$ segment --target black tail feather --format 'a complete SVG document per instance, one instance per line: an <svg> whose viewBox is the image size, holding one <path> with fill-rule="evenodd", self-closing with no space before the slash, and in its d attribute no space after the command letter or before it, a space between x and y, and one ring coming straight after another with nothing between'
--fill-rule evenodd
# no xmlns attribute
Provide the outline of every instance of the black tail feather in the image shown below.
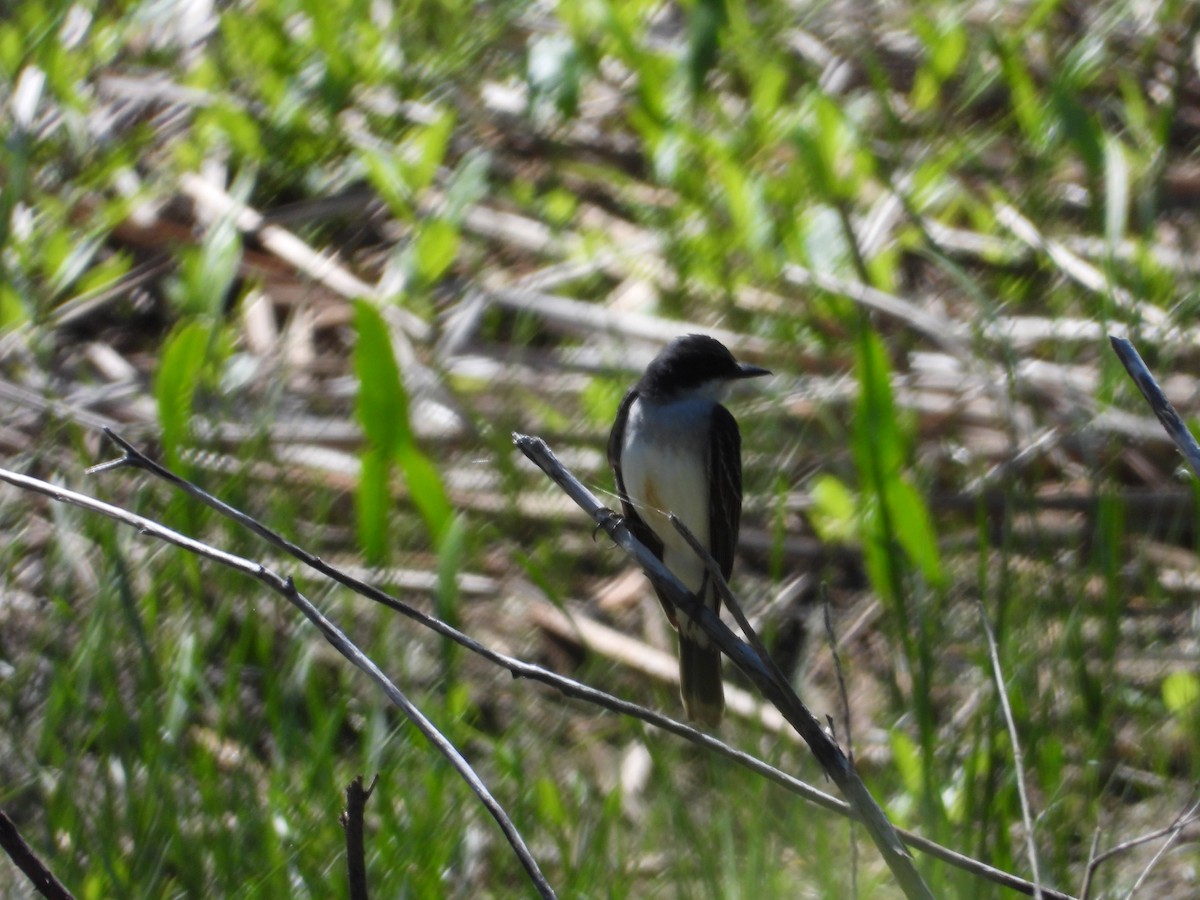
<svg viewBox="0 0 1200 900"><path fill-rule="evenodd" d="M723 717L725 703L721 672L721 654L718 648L708 643L703 645L681 633L680 638L680 680L682 701L689 719L707 726L717 726Z"/></svg>

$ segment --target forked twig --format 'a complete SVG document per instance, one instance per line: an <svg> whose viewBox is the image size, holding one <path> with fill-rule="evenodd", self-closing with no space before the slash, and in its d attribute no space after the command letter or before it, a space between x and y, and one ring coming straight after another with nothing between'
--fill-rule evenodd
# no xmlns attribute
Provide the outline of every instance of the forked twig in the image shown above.
<svg viewBox="0 0 1200 900"><path fill-rule="evenodd" d="M514 678L524 678L550 686L564 695L639 720L717 754L757 774L810 803L841 816L859 818L850 805L754 757L684 723L526 661L497 652L460 631L402 601L331 566L240 511L233 508L154 462L113 432L105 433L126 452L124 458L89 469L92 473L127 465L163 478L196 499L246 527L270 543L359 594L400 613L510 672ZM908 831L897 830L907 845L954 867L1029 896L1033 887L1028 881ZM0 480L113 518L103 507L114 508L86 496L67 491L45 482L0 469ZM1073 900L1065 893L1044 889L1043 896L1052 900Z"/></svg>
<svg viewBox="0 0 1200 900"><path fill-rule="evenodd" d="M1079 900L1089 900L1091 886L1094 874L1100 865L1112 858L1139 846L1166 837L1170 838L1146 867L1131 891L1136 889L1150 869L1170 846L1187 825L1200 819L1200 801L1193 802L1189 801L1191 805L1180 812L1169 825L1149 833L1120 843L1100 854L1095 853L1099 835L1093 840L1093 848L1086 869Z"/></svg>
<svg viewBox="0 0 1200 900"><path fill-rule="evenodd" d="M542 897L551 898L556 896L517 829L505 811L460 752L380 669L331 621L297 590L291 578L284 578L260 564L186 536L154 521L79 493L16 473L0 470L0 480L104 516L135 528L140 532L250 576L282 596L315 625L329 643L358 668L362 669L450 763L476 794L496 821Z"/></svg>
<svg viewBox="0 0 1200 900"><path fill-rule="evenodd" d="M1176 822L1172 828L1168 829L1165 835L1167 839L1145 866L1127 895L1128 898L1133 898L1152 870L1178 839L1185 825L1195 819L1197 810L1200 806L1199 802L1191 808L1184 817Z"/></svg>
<svg viewBox="0 0 1200 900"><path fill-rule="evenodd" d="M730 657L801 734L806 740L816 732L820 750L814 752L824 769L850 799L848 805L834 800L848 815L864 824L876 845L880 847L880 816L888 833L901 836L912 847L1026 895L1032 895L1034 886L1031 882L930 842L923 838L915 842L911 833L894 828L881 811L873 816L869 807L878 807L833 740L826 735L820 725L789 688L789 692L803 714L795 717L796 709L775 690L765 665L749 645L737 639L716 614L697 602L686 588L627 528L620 516L600 503L591 491L569 472L541 439L517 434L513 439L520 450L540 468L626 552L635 560L654 585L658 587ZM1073 900L1070 894L1044 887L1041 894L1045 900ZM908 896L929 896L923 881L917 885L902 881L901 886L914 892ZM902 867L906 865L919 880L911 863L911 857L904 851ZM825 765L825 759L840 760L832 773ZM944 853L950 854L958 862L952 862ZM885 857L889 865L895 860Z"/></svg>

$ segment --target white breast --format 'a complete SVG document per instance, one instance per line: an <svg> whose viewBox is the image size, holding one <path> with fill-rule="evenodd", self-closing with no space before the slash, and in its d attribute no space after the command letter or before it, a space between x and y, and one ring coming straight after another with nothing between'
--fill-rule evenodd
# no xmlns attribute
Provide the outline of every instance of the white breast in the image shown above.
<svg viewBox="0 0 1200 900"><path fill-rule="evenodd" d="M704 567L667 519L671 512L682 521L703 545L709 546L708 456L712 401L706 399L651 405L638 397L629 410L621 459L621 469L626 491L639 515L664 543L664 564L693 591L698 590L703 580Z"/></svg>

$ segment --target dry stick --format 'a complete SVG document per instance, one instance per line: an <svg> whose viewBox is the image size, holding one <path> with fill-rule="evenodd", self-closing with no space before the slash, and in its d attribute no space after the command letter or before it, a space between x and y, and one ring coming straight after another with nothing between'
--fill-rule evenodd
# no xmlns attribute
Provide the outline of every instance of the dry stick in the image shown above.
<svg viewBox="0 0 1200 900"><path fill-rule="evenodd" d="M262 565L188 537L151 520L87 496L31 477L0 469L0 480L104 516L135 528L140 532L250 576L281 595L313 623L329 643L377 684L393 704L400 708L437 750L443 754L476 794L495 819L543 898L556 897L512 821L459 751L353 642L298 591L290 577L284 578ZM102 470L117 467L112 463L94 468Z"/></svg>
<svg viewBox="0 0 1200 900"><path fill-rule="evenodd" d="M1033 822L1025 779L1023 758L1015 722L1007 695L996 642L982 599L976 598L986 640L1000 703L1012 747L1017 788L1026 834L1026 848L1034 885L1034 900L1041 900L1040 875L1034 835Z"/></svg>
<svg viewBox="0 0 1200 900"><path fill-rule="evenodd" d="M1131 900L1152 870L1178 839L1182 832L1182 828L1177 828L1172 831L1167 839L1146 865L1126 896ZM1196 806L1191 810L1194 814Z"/></svg>
<svg viewBox="0 0 1200 900"><path fill-rule="evenodd" d="M1167 315L1160 309L1141 302L1128 291L1112 283L1102 271L1073 253L1058 241L1045 237L1032 222L1019 213L1013 206L1000 201L994 207L995 218L1019 239L1036 251L1044 253L1055 266L1071 279L1093 293L1109 296L1115 304L1127 315L1136 315L1143 321L1153 326L1162 327L1167 323Z"/></svg>
<svg viewBox="0 0 1200 900"><path fill-rule="evenodd" d="M194 173L184 173L180 179L180 188L188 198L214 215L231 217L238 229L256 237L267 250L324 286L347 299L366 298L378 303L382 298L376 288L360 279L346 268L331 254L314 250L290 231L268 222L263 215L245 203L231 196L219 186ZM395 305L390 312L399 318L408 334L420 339L428 338L430 329L419 317Z"/></svg>
<svg viewBox="0 0 1200 900"><path fill-rule="evenodd" d="M933 898L932 894L914 864L912 857L892 825L838 747L787 684L780 685L772 671L774 664L761 656L747 643L737 638L715 613L699 602L650 550L635 538L622 518L608 509L556 459L543 440L523 435L514 435L515 444L577 503L628 554L635 559L651 581L692 622L699 625L708 637L745 673L803 737L825 772L838 786L864 824L907 898Z"/></svg>
<svg viewBox="0 0 1200 900"><path fill-rule="evenodd" d="M4 812L0 810L0 845L16 865L31 881L38 893L51 900L73 900L73 896L58 880L21 836L15 825Z"/></svg>
<svg viewBox="0 0 1200 900"><path fill-rule="evenodd" d="M671 513L668 520L684 538L692 550L705 565L708 575L725 604L731 612L753 650L764 664L771 679L779 690L784 691L790 689L788 679L778 667L773 658L766 649L756 631L745 616L740 603L734 595L726 582L719 565L709 551L698 540L681 520Z"/></svg>
<svg viewBox="0 0 1200 900"><path fill-rule="evenodd" d="M1080 894L1080 900L1088 900L1091 882L1095 869L1099 865L1098 861L1097 850L1100 842L1102 830L1099 825L1095 828L1089 851L1088 861L1085 870L1085 874Z"/></svg>
<svg viewBox="0 0 1200 900"><path fill-rule="evenodd" d="M858 814L850 805L754 757L684 723L523 660L497 652L464 633L369 584L355 578L298 547L264 525L155 463L114 432L105 432L125 453L123 459L91 468L90 473L128 464L161 478L309 566L359 594L401 614L500 667L508 670L514 678L525 678L553 687L566 696L640 720L724 757L817 806L844 817L858 819ZM897 830L909 846L950 865L1026 895L1032 895L1032 883L906 830ZM1043 888L1043 896L1052 900L1074 900L1066 894ZM0 481L8 475L0 468Z"/></svg>
<svg viewBox="0 0 1200 900"><path fill-rule="evenodd" d="M1099 831L1093 843L1092 853L1087 866L1079 900L1089 900L1091 885L1095 870L1107 860L1143 844L1165 837L1171 838L1163 849L1169 847L1186 826L1200 818L1200 800L1179 813L1170 825L1147 834L1123 842L1100 854L1094 854L1099 837ZM1150 865L1157 861L1160 854L1156 854Z"/></svg>
<svg viewBox="0 0 1200 900"><path fill-rule="evenodd" d="M1126 339L1110 335L1110 342L1116 354L1158 418L1164 429L1188 462L1196 476L1200 478L1200 447L1150 372L1133 344ZM1183 824L1178 820L1172 827L1165 830L1160 834L1171 833L1171 838L1155 856L1135 884L1129 896L1139 887L1151 868L1177 837ZM1200 804L1196 804L1184 817L1184 821L1195 816ZM1084 886L1089 888L1092 868L1090 864Z"/></svg>
<svg viewBox="0 0 1200 900"><path fill-rule="evenodd" d="M368 900L369 895L365 861L364 819L366 804L374 790L378 779L378 774L373 779L370 787L364 787L362 774L356 776L346 788L346 808L338 818L346 833L347 855L347 865L349 892L351 900Z"/></svg>
<svg viewBox="0 0 1200 900"><path fill-rule="evenodd" d="M1140 355L1131 342L1126 339L1110 335L1110 342L1116 354L1147 401L1168 435L1182 453L1196 475L1200 478L1200 447L1146 366Z"/></svg>

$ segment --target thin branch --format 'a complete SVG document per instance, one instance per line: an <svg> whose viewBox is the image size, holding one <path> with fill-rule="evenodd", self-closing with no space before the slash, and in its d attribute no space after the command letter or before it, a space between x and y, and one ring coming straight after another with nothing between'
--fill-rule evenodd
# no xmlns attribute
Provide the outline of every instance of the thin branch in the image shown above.
<svg viewBox="0 0 1200 900"><path fill-rule="evenodd" d="M369 894L365 860L364 819L366 804L374 790L378 780L377 774L369 787L364 787L362 774L356 776L345 789L346 808L338 818L345 831L347 850L347 868L350 900L369 900Z"/></svg>
<svg viewBox="0 0 1200 900"><path fill-rule="evenodd" d="M1177 412L1167 398L1132 343L1127 339L1110 335L1110 342L1116 354L1147 401L1168 435L1179 449L1196 475L1200 478L1200 447Z"/></svg>
<svg viewBox="0 0 1200 900"><path fill-rule="evenodd" d="M0 845L16 866L29 878L37 892L50 900L73 900L72 894L67 890L23 839L12 820L0 810Z"/></svg>
<svg viewBox="0 0 1200 900"><path fill-rule="evenodd" d="M1152 870L1178 839L1184 826L1196 818L1197 811L1200 807L1200 803L1196 803L1183 818L1176 822L1174 827L1168 830L1167 839L1147 864L1128 893L1128 898L1132 898L1149 875Z"/></svg>
<svg viewBox="0 0 1200 900"><path fill-rule="evenodd" d="M705 566L709 577L725 605L729 609L748 642L763 663L771 679L779 690L784 691L791 689L787 678L779 668L745 615L740 604L725 580L719 565L711 554L697 539L682 521L671 512L668 520L684 538L692 550Z"/></svg>
<svg viewBox="0 0 1200 900"><path fill-rule="evenodd" d="M714 612L699 602L653 553L636 539L620 517L607 508L559 462L543 440L523 435L514 435L515 444L598 523L623 550L636 560L653 584L715 643L780 711L806 741L824 771L848 799L907 897L932 898L932 894L914 864L913 859L893 826L839 748L787 684L780 685L771 670L773 663L759 655L749 644L736 637Z"/></svg>
<svg viewBox="0 0 1200 900"><path fill-rule="evenodd" d="M170 529L154 521L84 495L20 474L0 469L0 480L104 516L135 528L140 532L250 576L282 596L310 620L334 648L369 676L395 706L399 707L436 749L446 757L495 819L542 897L551 899L555 895L517 829L507 814L458 750L436 727L338 627L328 619L297 590L290 577L284 578L262 565L219 549Z"/></svg>
<svg viewBox="0 0 1200 900"><path fill-rule="evenodd" d="M1101 829L1098 825L1093 833L1085 874L1080 893L1080 900L1088 900L1092 880L1095 869L1097 865L1097 852L1101 837Z"/></svg>
<svg viewBox="0 0 1200 900"><path fill-rule="evenodd" d="M522 678L548 685L568 697L637 719L723 757L819 807L848 818L859 818L850 805L756 758L682 722L531 663L494 650L466 634L383 591L352 576L305 551L251 517L231 507L156 463L115 433L105 433L126 452L123 458L91 468L90 473L128 465L162 478L194 498L254 532L264 540L353 591L403 615L511 673L514 678ZM909 831L898 830L907 845L954 867L1026 895L1032 894L1032 883ZM1069 894L1043 889L1043 896L1052 900L1074 900ZM0 480L4 480L4 470L0 469Z"/></svg>
<svg viewBox="0 0 1200 900"><path fill-rule="evenodd" d="M213 183L194 173L183 173L178 184L184 195L215 217L230 217L239 230L255 236L268 251L334 292L349 300L362 297L378 303L383 299L377 288L364 282L342 265L333 254L315 250L290 231L267 221L262 214ZM396 305L391 311L400 319L407 333L419 339L428 339L430 327L418 316Z"/></svg>
<svg viewBox="0 0 1200 900"><path fill-rule="evenodd" d="M1026 849L1034 886L1034 900L1041 900L1040 875L1034 833L1034 826L1025 779L1023 758L1016 726L1007 694L996 642L982 599L977 598L981 622L988 645L989 654L1000 703L1012 747L1017 788L1025 829Z"/></svg>
<svg viewBox="0 0 1200 900"><path fill-rule="evenodd" d="M1086 869L1079 900L1089 900L1091 886L1095 872L1101 864L1140 845L1166 837L1170 838L1164 849L1172 844L1185 827L1200 819L1200 801L1188 801L1192 804L1181 811L1168 826L1118 844L1101 854L1096 854L1095 849L1099 834L1093 842L1093 849ZM1139 885L1149 867L1149 865L1138 879ZM1150 865L1156 862L1160 854L1156 854Z"/></svg>
<svg viewBox="0 0 1200 900"><path fill-rule="evenodd" d="M1102 296L1108 296L1126 315L1133 316L1153 326L1162 327L1168 318L1163 311L1147 303L1142 302L1128 291L1112 282L1104 272L1078 256L1058 241L1045 237L1032 222L1007 203L998 202L993 209L997 221L1012 232L1016 237L1036 251L1044 254L1065 275L1088 290Z"/></svg>

